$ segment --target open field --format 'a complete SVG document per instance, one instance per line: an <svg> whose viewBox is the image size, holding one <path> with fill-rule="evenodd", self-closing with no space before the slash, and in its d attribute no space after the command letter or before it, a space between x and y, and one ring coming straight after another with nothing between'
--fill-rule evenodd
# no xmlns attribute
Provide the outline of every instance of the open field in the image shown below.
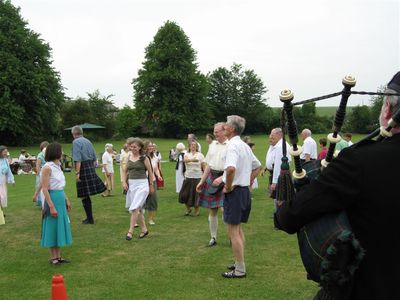
<svg viewBox="0 0 400 300"><path fill-rule="evenodd" d="M80 225L84 215L81 202L77 199L73 173L65 173L67 182L66 193L70 197L73 208L70 216L74 245L62 249L63 256L72 260L71 264L54 267L48 263L48 250L40 247L41 212L31 201L35 180L34 175L16 175L16 186L9 186L9 207L5 209L6 225L0 226L0 299L49 299L52 275L60 273L64 276L69 299L281 299L311 299L317 290L317 284L308 280L300 259L296 238L274 229L272 219L272 201L266 196L266 178L259 177L259 189L254 192L253 207L249 222L244 228L247 240L246 251L247 278L238 280L223 279L220 275L232 261L232 254L223 223L219 217L219 227L218 246L211 248L205 247L209 239L207 211L202 209L200 217L184 217L184 206L178 203L175 191L175 163L163 162L162 167L166 184L165 190L158 190L159 208L156 217L156 225L149 227L150 235L142 240L137 240L138 230L132 241L126 242L125 235L129 226L129 216L124 207L125 201L119 183L119 168L115 165L117 186L111 198L93 197L95 225ZM267 146L266 136L253 136L256 147L255 153L264 165ZM154 139L162 153L163 158L167 159L169 150L179 140ZM101 152L105 142L95 144L97 154ZM112 141L118 151L124 141ZM12 157L16 157L19 149L11 148ZM70 154L71 144L64 145L65 152ZM35 148L26 148L33 155L39 151ZM201 143L205 154L207 147L203 139ZM321 136L315 136L316 141Z"/></svg>

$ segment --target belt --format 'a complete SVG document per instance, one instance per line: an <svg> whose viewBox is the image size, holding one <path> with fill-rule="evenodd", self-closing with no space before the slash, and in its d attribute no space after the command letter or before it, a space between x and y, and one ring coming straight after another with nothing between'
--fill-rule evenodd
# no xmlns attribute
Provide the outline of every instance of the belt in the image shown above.
<svg viewBox="0 0 400 300"><path fill-rule="evenodd" d="M211 168L210 173L211 173L213 177L220 177L223 173L223 171L212 170Z"/></svg>

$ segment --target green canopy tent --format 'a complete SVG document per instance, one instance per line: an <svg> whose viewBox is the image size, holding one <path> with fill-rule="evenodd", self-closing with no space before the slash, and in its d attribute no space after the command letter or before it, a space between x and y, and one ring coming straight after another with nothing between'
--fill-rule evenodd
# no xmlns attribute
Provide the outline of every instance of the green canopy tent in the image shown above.
<svg viewBox="0 0 400 300"><path fill-rule="evenodd" d="M104 135L106 127L99 125L88 123L84 123L79 125L83 130L85 138L86 137L93 141L96 141L102 138ZM68 127L70 128L65 128L62 135L66 142L67 141L72 141L72 137L71 132L72 127Z"/></svg>
<svg viewBox="0 0 400 300"><path fill-rule="evenodd" d="M88 129L105 129L105 127L103 126L98 125L89 123L85 123L77 126L80 126L83 130ZM65 128L64 131L71 131L72 127L68 128Z"/></svg>

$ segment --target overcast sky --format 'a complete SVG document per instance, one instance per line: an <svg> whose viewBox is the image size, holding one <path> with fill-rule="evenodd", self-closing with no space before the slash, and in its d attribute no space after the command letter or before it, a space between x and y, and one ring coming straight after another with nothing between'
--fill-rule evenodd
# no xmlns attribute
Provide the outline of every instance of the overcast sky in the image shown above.
<svg viewBox="0 0 400 300"><path fill-rule="evenodd" d="M102 95L113 94L114 105L121 107L126 104L132 106L133 92L131 82L143 64L145 47L151 42L158 29L168 20L174 21L184 30L196 52L200 71L205 74L221 66L228 68L235 62L241 64L247 69L253 69L262 79L268 90L265 96L270 106L280 106L278 95L283 88L290 88L295 94L295 100L302 100L341 90L341 79L349 73L357 78L356 90L376 91L378 87L387 83L400 68L400 0L314 0L310 1L288 0L130 0L12 0L13 5L21 7L21 15L29 24L29 28L38 33L53 48L54 68L60 72L63 85L67 96L74 98L99 89ZM369 97L351 96L348 105L368 104ZM320 102L322 106L338 104L339 99Z"/></svg>

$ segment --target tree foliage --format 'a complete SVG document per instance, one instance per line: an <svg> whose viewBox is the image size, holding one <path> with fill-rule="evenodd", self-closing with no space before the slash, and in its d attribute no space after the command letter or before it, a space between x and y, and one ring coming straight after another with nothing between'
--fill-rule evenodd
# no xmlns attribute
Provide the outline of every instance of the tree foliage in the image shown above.
<svg viewBox="0 0 400 300"><path fill-rule="evenodd" d="M142 127L140 122L137 116L135 108L130 108L129 106L125 105L119 112L116 119L116 131L119 138L127 139L128 137L137 136L140 134Z"/></svg>
<svg viewBox="0 0 400 300"><path fill-rule="evenodd" d="M10 145L23 144L28 144L46 137L46 139L57 134L60 107L64 99L63 89L61 85L59 75L52 66L50 46L41 39L39 35L28 28L28 24L21 18L19 8L14 7L9 0L0 0L0 119L0 138L2 143Z"/></svg>
<svg viewBox="0 0 400 300"><path fill-rule="evenodd" d="M242 116L246 119L246 132L264 132L273 126L273 110L265 104L266 99L263 96L267 90L262 81L253 70L243 70L242 65L234 63L230 69L221 67L213 71L208 77L210 88L208 99L211 106L214 117L216 121L222 121L226 120L226 116L234 114Z"/></svg>
<svg viewBox="0 0 400 300"><path fill-rule="evenodd" d="M184 32L176 23L168 21L158 30L153 40L145 50L145 58L137 78L133 79L134 94L134 102L139 119L151 134L167 137L172 136L178 136L191 131L207 128L211 125L210 113L206 98L207 92L207 80L197 69L196 54L192 47L189 39Z"/></svg>
<svg viewBox="0 0 400 300"><path fill-rule="evenodd" d="M71 127L75 125L86 123L91 123L103 126L106 128L98 132L98 135L106 138L110 138L114 135L116 124L116 118L119 110L113 105L113 101L111 99L113 95L104 96L100 94L99 90L96 90L91 93L87 93L88 99L80 97L73 100L67 100L63 105L61 111L61 128Z"/></svg>

